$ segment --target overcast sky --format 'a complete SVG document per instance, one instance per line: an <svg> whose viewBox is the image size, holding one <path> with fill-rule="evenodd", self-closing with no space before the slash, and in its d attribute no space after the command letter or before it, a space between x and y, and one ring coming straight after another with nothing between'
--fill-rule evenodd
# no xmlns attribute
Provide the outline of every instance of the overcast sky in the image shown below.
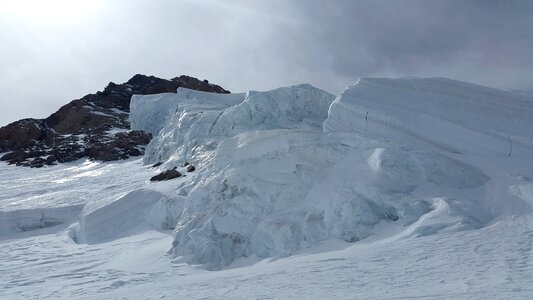
<svg viewBox="0 0 533 300"><path fill-rule="evenodd" d="M46 117L67 102L102 89L110 81L122 83L137 73L169 78L184 74L207 79L232 91L263 90L300 83L310 83L333 93L338 93L361 77L394 76L410 76L447 77L502 88L533 91L533 1L403 0L375 1L335 0L100 0L0 0L0 126L24 117Z"/></svg>

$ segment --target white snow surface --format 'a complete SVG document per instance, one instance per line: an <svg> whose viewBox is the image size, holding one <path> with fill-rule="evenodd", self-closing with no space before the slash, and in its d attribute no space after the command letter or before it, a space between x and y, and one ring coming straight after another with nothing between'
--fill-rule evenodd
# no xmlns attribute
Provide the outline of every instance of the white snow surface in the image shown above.
<svg viewBox="0 0 533 300"><path fill-rule="evenodd" d="M0 298L129 299L381 299L385 298L458 299L529 299L533 297L533 211L532 99L512 93L445 79L363 79L336 98L307 84L263 92L223 95L178 89L177 93L133 97L131 107L132 129L149 131L154 137L144 158L112 163L78 162L36 170L0 165ZM166 182L149 183L149 177L174 166L185 176ZM196 171L189 174L183 164L186 160L196 166ZM161 161L165 163L154 169L150 164Z"/></svg>

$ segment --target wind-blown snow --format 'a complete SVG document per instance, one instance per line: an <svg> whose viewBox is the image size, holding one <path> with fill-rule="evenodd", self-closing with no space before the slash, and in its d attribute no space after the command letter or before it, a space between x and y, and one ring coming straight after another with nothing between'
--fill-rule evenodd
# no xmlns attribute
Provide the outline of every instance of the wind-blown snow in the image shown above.
<svg viewBox="0 0 533 300"><path fill-rule="evenodd" d="M154 137L143 160L108 163L79 162L37 170L0 164L0 298L166 298L297 299L410 298L529 299L533 294L532 221L533 192L532 99L512 93L444 79L363 79L336 98L307 84L268 91L223 95L178 89L177 93L133 97L131 104L132 129L149 131ZM149 183L149 177L175 166L184 176L165 182ZM197 171L188 173L183 162L193 163ZM160 161L165 163L157 168L150 165Z"/></svg>

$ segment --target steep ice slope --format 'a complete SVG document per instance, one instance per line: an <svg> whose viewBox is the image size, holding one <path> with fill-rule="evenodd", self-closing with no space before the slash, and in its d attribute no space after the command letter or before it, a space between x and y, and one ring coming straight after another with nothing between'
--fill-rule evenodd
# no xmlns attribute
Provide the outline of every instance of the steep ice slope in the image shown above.
<svg viewBox="0 0 533 300"><path fill-rule="evenodd" d="M504 91L443 78L408 78L396 79L374 78L363 78L355 85L345 90L335 101L330 109L329 116L324 125L325 132L352 131L366 132L371 135L394 140L407 144L418 144L433 145L453 153L466 153L510 155L529 155L533 149L533 98L527 97Z"/></svg>
<svg viewBox="0 0 533 300"><path fill-rule="evenodd" d="M146 97L136 98L137 106L132 106L132 113L150 117L153 123L168 122L162 127L142 125L159 133L149 145L145 158L146 163L168 160L167 167L176 166L185 161L192 161L199 166L197 177L178 188L177 194L183 197L183 209L177 220L172 253L194 263L202 264L211 269L219 268L242 256L286 256L325 240L336 239L353 242L375 235L378 228L385 226L390 231L401 231L406 226L416 224L407 235L418 236L482 227L499 215L525 211L530 207L499 183L491 181L493 170L482 170L483 163L471 164L470 157L457 155L462 152L471 154L477 151L507 159L507 153L496 147L502 142L507 148L509 136L515 145L513 156L520 158L529 148L528 100L504 92L443 79L405 79L393 80L365 79L335 100L331 106L332 96L308 85L282 88L266 92L250 92L232 105L226 95L216 95L203 101L202 94L195 93L193 97L179 97L166 108ZM362 113L347 95L360 89L378 100L367 102L374 107L373 115L384 117L364 128L357 127L360 117L369 121L370 114ZM488 115L498 112L517 115L512 121L502 117L488 119ZM161 117L160 110L175 112L174 116ZM226 108L214 107L213 102L221 101ZM134 111L141 108L148 113Z"/></svg>
<svg viewBox="0 0 533 300"><path fill-rule="evenodd" d="M235 94L223 95L203 93L185 89L178 89L177 95L151 96L140 96L132 98L132 128L158 133L146 149L145 162L150 163L171 159L177 162L200 160L214 150L223 138L234 136L239 133L254 130L262 130L284 128L319 128L327 115L327 110L334 97L323 91L308 85L301 85L292 87L281 88L266 92L251 91L245 94ZM165 112L173 112L171 117ZM164 124L161 129L159 124Z"/></svg>

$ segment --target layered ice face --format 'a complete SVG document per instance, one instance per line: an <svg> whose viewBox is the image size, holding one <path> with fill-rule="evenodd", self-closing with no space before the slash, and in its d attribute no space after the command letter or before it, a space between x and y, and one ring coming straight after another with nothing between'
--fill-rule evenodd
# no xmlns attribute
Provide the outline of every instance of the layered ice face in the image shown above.
<svg viewBox="0 0 533 300"><path fill-rule="evenodd" d="M491 183L491 171L469 164L473 155L503 157L528 155L532 148L531 99L510 93L446 79L362 79L335 99L332 95L308 85L293 86L262 92L222 95L178 89L178 93L133 97L131 105L132 129L148 131L154 135L144 158L145 163L164 162L168 169L190 161L198 166L196 175L176 191L181 203L175 218L176 225L172 254L213 269L229 264L236 258L246 256L268 257L287 256L325 240L336 239L352 242L380 234L384 227L404 230L408 237L481 227L497 214L523 207L516 198L502 204L489 193L497 183Z"/></svg>
<svg viewBox="0 0 533 300"><path fill-rule="evenodd" d="M170 159L176 163L203 157L211 153L224 138L235 136L240 133L258 130L281 129L304 129L319 130L327 116L327 111L334 97L326 92L308 85L301 85L292 87L282 88L266 92L251 91L245 94L216 94L201 92L185 89L178 89L177 94L167 94L147 96L133 96L131 103L131 118L132 128L152 133L155 137L147 148L145 158L146 163L165 161Z"/></svg>
<svg viewBox="0 0 533 300"><path fill-rule="evenodd" d="M396 79L374 78L362 78L356 85L345 90L334 102L330 109L328 118L324 123L324 132L363 132L373 136L394 140L401 143L437 147L452 153L469 153L485 155L530 155L533 148L533 112L532 99L521 95L463 82L442 78L408 78Z"/></svg>

